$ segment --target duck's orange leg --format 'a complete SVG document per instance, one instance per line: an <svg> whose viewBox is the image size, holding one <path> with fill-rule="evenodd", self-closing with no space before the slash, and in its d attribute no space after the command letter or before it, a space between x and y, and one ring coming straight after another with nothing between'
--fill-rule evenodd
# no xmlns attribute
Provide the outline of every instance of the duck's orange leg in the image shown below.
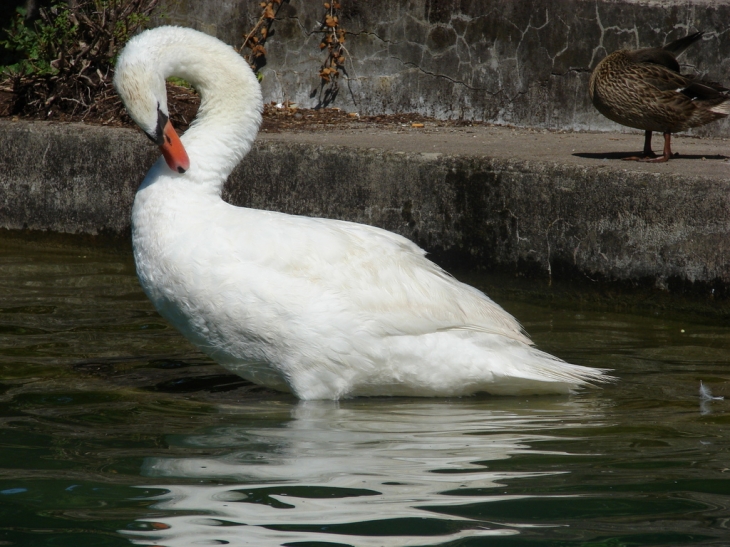
<svg viewBox="0 0 730 547"><path fill-rule="evenodd" d="M653 163L660 163L669 161L673 156L671 149L671 133L665 131L664 136L664 142L663 155L659 157L651 158L645 158L640 161L643 161Z"/></svg>
<svg viewBox="0 0 730 547"><path fill-rule="evenodd" d="M647 130L645 133L645 139L643 152L642 156L634 156L623 158L625 162L626 161L646 161L649 159L657 158L657 155L653 152L651 144L652 136L652 131Z"/></svg>
<svg viewBox="0 0 730 547"><path fill-rule="evenodd" d="M673 156L671 149L671 133L667 132L664 133L664 143L663 156L658 156L652 151L651 143L652 131L645 131L645 141L643 155L642 157L634 156L626 158L622 158L626 161L639 161L653 163L659 163L666 162L673 157L679 156L677 154Z"/></svg>

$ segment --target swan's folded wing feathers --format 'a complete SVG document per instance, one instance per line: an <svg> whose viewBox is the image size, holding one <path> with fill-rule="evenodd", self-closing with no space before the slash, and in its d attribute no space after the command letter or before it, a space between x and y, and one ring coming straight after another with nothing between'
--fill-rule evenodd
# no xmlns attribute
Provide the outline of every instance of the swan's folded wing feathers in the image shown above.
<svg viewBox="0 0 730 547"><path fill-rule="evenodd" d="M521 326L516 320L482 292L457 280L425 257L425 251L403 237L371 227L360 230L360 225L347 224L344 229L351 230L351 236L357 238L367 232L367 238L362 238L363 245L368 245L376 234L381 238L379 251L382 262L386 263L385 271L393 273L393 283L400 291L393 295L398 308L394 311L411 316L411 320L417 323L419 319L426 317L426 323L420 327L428 332L458 329L487 332L506 336L526 343L530 343ZM376 299L383 299L383 294L371 293L373 288L368 279L363 279L364 284L355 288Z"/></svg>
<svg viewBox="0 0 730 547"><path fill-rule="evenodd" d="M268 212L256 220L260 229L248 235L245 245L236 243L235 235L228 235L236 253L245 257L243 261L254 260L260 267L266 261L271 261L271 271L288 277L288 285L299 287L300 294L289 294L290 298L322 298L367 322L376 317L371 323L388 335L414 335L451 329L464 329L498 334L530 344L521 326L515 319L480 291L460 282L425 257L425 251L402 236L374 227L347 222L292 216ZM267 222L275 222L278 230L267 230ZM248 214L258 213L247 209Z"/></svg>

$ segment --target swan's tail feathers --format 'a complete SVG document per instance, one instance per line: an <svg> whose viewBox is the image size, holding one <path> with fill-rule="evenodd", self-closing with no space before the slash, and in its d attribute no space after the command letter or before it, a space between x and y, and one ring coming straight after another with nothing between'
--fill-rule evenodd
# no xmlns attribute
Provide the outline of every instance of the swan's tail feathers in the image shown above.
<svg viewBox="0 0 730 547"><path fill-rule="evenodd" d="M607 370L570 364L530 345L498 334L460 329L436 332L414 337L402 336L391 337L388 342L389 367L378 367L376 374L368 377L350 391L349 395L450 396L465 396L477 393L486 393L494 395L534 395L569 394L579 389L614 381Z"/></svg>
<svg viewBox="0 0 730 547"><path fill-rule="evenodd" d="M611 370L583 366L571 364L549 354L531 347L532 352L541 359L533 364L533 366L537 374L549 381L573 383L577 386L595 387L599 384L617 381L617 378L608 374Z"/></svg>
<svg viewBox="0 0 730 547"><path fill-rule="evenodd" d="M608 369L594 368L571 364L533 347L517 348L509 365L496 368L493 386L485 386L484 391L497 395L548 394L570 394L581 388L595 387L599 385L616 381L616 377L611 376Z"/></svg>

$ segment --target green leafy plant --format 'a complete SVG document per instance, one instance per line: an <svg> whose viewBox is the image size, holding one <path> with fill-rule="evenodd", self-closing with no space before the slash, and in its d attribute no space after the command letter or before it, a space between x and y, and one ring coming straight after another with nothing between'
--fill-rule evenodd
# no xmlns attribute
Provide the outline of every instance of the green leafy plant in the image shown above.
<svg viewBox="0 0 730 547"><path fill-rule="evenodd" d="M24 11L20 10L6 33L7 37L0 45L16 52L22 57L18 63L1 68L0 85L17 95L15 110L21 113L35 113L42 117L51 118L55 112L75 115L108 110L116 100L111 83L115 58L127 40L147 23L159 0L69 0L53 3L49 8L40 8L37 20L32 23L26 21Z"/></svg>
<svg viewBox="0 0 730 547"><path fill-rule="evenodd" d="M58 72L58 61L63 59L63 54L69 42L73 39L78 27L72 22L65 4L56 4L42 14L46 17L39 20L32 28L25 24L25 10L18 8L16 17L7 31L8 38L0 42L6 48L20 53L24 57L17 63L4 69L13 73L46 75ZM53 17L53 23L48 22L48 16Z"/></svg>

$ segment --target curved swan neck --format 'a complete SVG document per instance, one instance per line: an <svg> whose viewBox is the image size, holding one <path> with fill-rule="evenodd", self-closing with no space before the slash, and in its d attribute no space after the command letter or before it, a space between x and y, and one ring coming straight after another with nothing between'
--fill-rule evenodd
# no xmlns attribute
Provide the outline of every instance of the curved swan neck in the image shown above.
<svg viewBox="0 0 730 547"><path fill-rule="evenodd" d="M130 41L119 61L115 80L120 93L131 113L130 102L135 100L134 89L150 89L161 110L167 114L167 106L164 84L166 78L174 76L186 79L201 95L201 104L197 115L190 128L181 138L190 158L190 169L181 177L203 184L219 194L227 177L250 149L259 128L263 106L260 85L247 63L232 48L213 38L194 30L177 27L160 27L140 34ZM144 130L144 124L132 114Z"/></svg>

